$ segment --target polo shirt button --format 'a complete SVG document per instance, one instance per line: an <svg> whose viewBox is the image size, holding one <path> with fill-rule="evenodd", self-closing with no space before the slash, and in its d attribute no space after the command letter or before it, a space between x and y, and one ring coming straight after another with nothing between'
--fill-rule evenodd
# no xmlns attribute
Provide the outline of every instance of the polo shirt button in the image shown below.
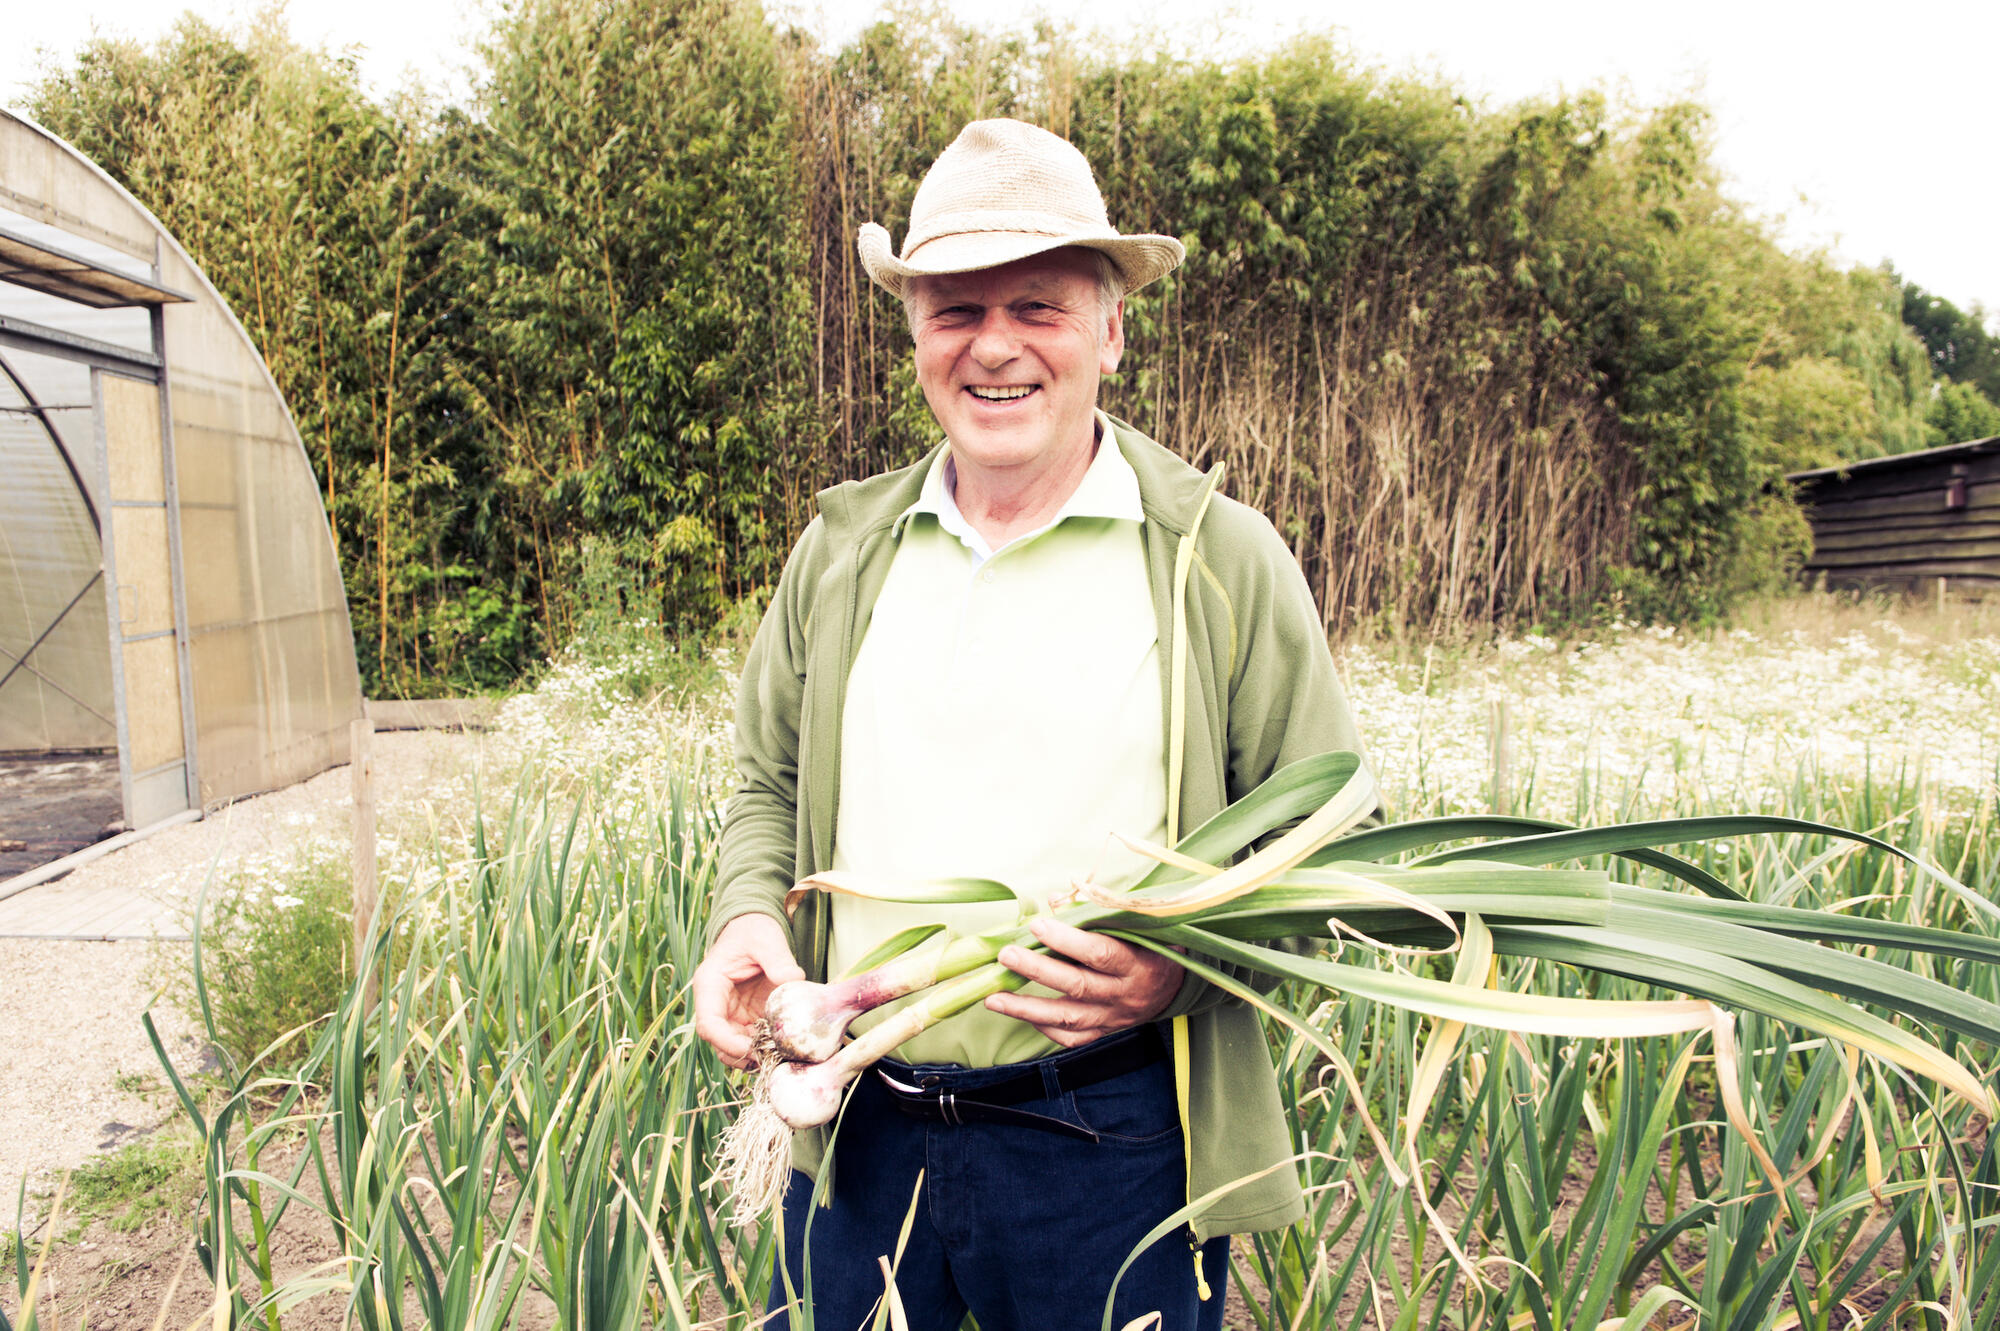
<svg viewBox="0 0 2000 1331"><path fill-rule="evenodd" d="M996 580L996 574L994 570L989 567L982 572L982 580L990 584Z"/></svg>

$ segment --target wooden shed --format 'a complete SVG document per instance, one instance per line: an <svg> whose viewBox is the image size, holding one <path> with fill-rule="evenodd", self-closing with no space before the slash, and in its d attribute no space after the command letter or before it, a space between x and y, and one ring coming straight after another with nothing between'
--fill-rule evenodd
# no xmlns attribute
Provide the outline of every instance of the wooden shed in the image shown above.
<svg viewBox="0 0 2000 1331"><path fill-rule="evenodd" d="M1789 475L1813 531L1813 550L1804 575L1834 588L1877 588L1914 591L1935 589L1940 579L1953 593L2000 594L2000 436L1880 458Z"/></svg>

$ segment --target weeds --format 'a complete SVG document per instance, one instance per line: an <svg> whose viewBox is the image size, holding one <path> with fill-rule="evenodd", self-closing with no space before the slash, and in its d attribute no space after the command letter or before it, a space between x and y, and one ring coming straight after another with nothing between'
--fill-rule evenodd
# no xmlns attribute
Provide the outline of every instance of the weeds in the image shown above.
<svg viewBox="0 0 2000 1331"><path fill-rule="evenodd" d="M131 1232L183 1207L199 1185L200 1146L177 1124L85 1163L70 1175L68 1216L73 1236L100 1219L115 1232Z"/></svg>
<svg viewBox="0 0 2000 1331"><path fill-rule="evenodd" d="M263 1059L276 1068L297 1062L310 1044L312 1026L336 1006L353 977L350 872L340 847L309 841L300 859L289 863L263 865L233 874L204 895L200 929L208 979L207 998L210 1043L241 1067ZM205 1019L190 975L178 968L168 974L168 999L197 1022Z"/></svg>
<svg viewBox="0 0 2000 1331"><path fill-rule="evenodd" d="M139 1097L149 1097L165 1088L157 1075L149 1072L124 1072L116 1075L113 1082L114 1088L123 1093Z"/></svg>

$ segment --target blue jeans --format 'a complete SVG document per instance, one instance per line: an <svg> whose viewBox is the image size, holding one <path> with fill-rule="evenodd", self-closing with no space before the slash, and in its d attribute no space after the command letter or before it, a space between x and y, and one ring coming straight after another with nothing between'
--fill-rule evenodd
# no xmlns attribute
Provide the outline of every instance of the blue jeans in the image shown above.
<svg viewBox="0 0 2000 1331"><path fill-rule="evenodd" d="M794 1170L784 1201L784 1265L773 1277L768 1328L789 1329L787 1274L797 1300L807 1302L806 1253L810 1250L810 1322L816 1331L866 1329L885 1287L878 1257L893 1257L905 1218L915 1211L894 1280L912 1331L955 1331L968 1309L984 1331L1097 1331L1117 1268L1153 1226L1185 1203L1185 1162L1170 1064L1164 1060L1094 1085L1015 1106L1097 1131L1097 1143L1030 1126L983 1123L954 1125L906 1116L870 1071L861 1076L835 1138L830 1208L811 1206L812 1178ZM1137 1256L1118 1283L1112 1328L1157 1309L1162 1331L1214 1331L1221 1326L1228 1261L1228 1237L1213 1238L1199 1250L1211 1297L1199 1300L1189 1228L1180 1224ZM900 1081L939 1076L946 1090L962 1095L1029 1068L1048 1071L1077 1050L1031 1063L973 1069L944 1065L891 1068Z"/></svg>

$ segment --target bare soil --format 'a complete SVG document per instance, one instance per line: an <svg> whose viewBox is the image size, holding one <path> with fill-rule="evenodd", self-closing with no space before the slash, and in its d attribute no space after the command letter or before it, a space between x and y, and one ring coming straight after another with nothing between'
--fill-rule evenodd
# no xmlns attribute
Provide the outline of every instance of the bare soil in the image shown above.
<svg viewBox="0 0 2000 1331"><path fill-rule="evenodd" d="M47 755L0 757L0 882L88 846L123 829L118 759L115 753L60 753Z"/></svg>

